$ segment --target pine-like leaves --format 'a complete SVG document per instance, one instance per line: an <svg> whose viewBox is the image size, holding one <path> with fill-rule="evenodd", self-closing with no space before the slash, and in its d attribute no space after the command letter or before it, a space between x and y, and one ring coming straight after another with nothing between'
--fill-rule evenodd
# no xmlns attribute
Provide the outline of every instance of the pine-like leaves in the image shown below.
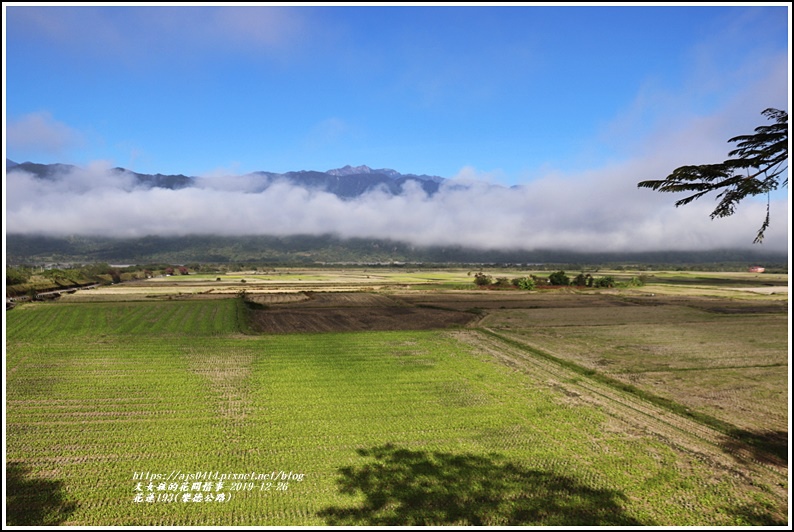
<svg viewBox="0 0 794 532"><path fill-rule="evenodd" d="M788 115L785 111L769 108L761 113L775 123L757 127L754 134L734 137L727 142L736 143L737 148L728 153L730 158L720 164L688 165L679 167L663 180L650 180L639 182L637 187L666 192L696 192L691 195L679 200L675 203L676 207L687 204L713 191L723 191L716 196L719 201L710 218L731 216L735 213L737 205L745 198L770 192L788 184L787 176L780 182L781 175L786 172L788 163ZM767 197L767 211L765 219L753 243L761 243L765 232L769 225L769 200Z"/></svg>

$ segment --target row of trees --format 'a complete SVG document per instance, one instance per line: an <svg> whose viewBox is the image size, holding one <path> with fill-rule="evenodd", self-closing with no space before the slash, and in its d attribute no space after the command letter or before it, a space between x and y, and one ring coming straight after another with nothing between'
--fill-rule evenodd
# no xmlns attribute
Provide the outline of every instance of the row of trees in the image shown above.
<svg viewBox="0 0 794 532"><path fill-rule="evenodd" d="M539 285L566 286L570 286L604 288L610 288L616 286L615 278L609 275L596 278L590 274L580 273L572 279L562 270L551 274L546 278L539 277L535 275L531 275L510 280L505 277L499 277L495 279L490 275L480 272L474 275L474 284L481 287L488 287L505 288L514 287L525 290L533 290ZM632 284L636 285L642 283L638 280L633 280Z"/></svg>
<svg viewBox="0 0 794 532"><path fill-rule="evenodd" d="M572 285L582 287L610 288L616 285L615 278L609 275L596 278L590 274L580 273L572 280L568 278L564 271L559 271L552 274L549 278L549 283L553 285L558 285L563 286Z"/></svg>
<svg viewBox="0 0 794 532"><path fill-rule="evenodd" d="M533 290L536 286L537 282L535 277L531 276L516 278L509 280L505 277L499 277L495 279L491 276L480 272L474 275L474 283L478 286L491 286L505 288L513 286L525 290Z"/></svg>

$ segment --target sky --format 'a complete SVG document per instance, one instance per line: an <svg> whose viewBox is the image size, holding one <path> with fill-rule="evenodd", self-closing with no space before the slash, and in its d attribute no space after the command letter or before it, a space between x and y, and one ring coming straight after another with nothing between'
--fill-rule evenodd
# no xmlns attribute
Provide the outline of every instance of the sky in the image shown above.
<svg viewBox="0 0 794 532"><path fill-rule="evenodd" d="M745 200L732 217L711 220L714 196L675 209L676 195L636 188L639 181L663 178L680 165L721 162L733 146L726 141L767 123L761 112L770 107L788 111L790 103L790 7L789 3L590 5L483 4L315 5L196 4L52 6L4 2L4 155L13 161L75 164L81 170L47 186L18 171L6 173L4 222L7 232L131 236L198 233L245 234L333 233L339 236L395 238L421 244L467 244L477 247L574 249L584 251L739 248L786 252L791 221L788 188L771 195L771 226L761 247L751 244L766 212L766 197ZM245 188L245 173L328 169L360 165L445 177L455 184L430 197L411 187L396 197L375 192L348 202L327 194L280 185L255 194ZM142 173L183 174L202 178L200 187L182 191L142 190L107 171L116 166Z"/></svg>

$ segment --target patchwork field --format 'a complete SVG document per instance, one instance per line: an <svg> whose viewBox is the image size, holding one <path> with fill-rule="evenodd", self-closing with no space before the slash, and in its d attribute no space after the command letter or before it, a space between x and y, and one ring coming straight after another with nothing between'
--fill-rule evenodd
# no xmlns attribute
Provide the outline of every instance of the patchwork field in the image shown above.
<svg viewBox="0 0 794 532"><path fill-rule="evenodd" d="M125 297L122 285L52 302L20 305L6 315L6 444L7 525L323 526L328 525L640 525L673 526L786 525L788 518L788 330L786 301L759 293L750 299L620 291L517 292L383 289L352 293L290 289L253 292L246 297L211 298L201 292L133 298L138 283Z"/></svg>
<svg viewBox="0 0 794 532"><path fill-rule="evenodd" d="M775 302L768 303L698 299L654 299L653 303L633 298L616 300L608 307L594 305L583 307L565 305L565 298L558 297L554 307L506 310L490 313L480 324L532 348L668 398L746 429L769 433L780 433L785 446L788 422L787 386L788 370L788 317L785 307Z"/></svg>

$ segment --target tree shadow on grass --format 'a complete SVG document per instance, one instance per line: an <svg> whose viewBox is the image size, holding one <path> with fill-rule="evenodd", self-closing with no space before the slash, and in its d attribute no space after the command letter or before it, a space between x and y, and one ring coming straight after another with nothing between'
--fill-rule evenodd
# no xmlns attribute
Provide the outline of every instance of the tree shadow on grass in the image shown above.
<svg viewBox="0 0 794 532"><path fill-rule="evenodd" d="M556 525L561 526L584 525L638 525L643 524L624 513L621 503L626 497L618 491L590 488L572 478L542 471L528 469L494 455L456 454L411 450L390 445L357 451L373 461L362 466L341 468L338 482L341 494L363 495L364 499L358 507L329 507L318 513L329 525L414 526L442 525L483 526Z"/></svg>
<svg viewBox="0 0 794 532"><path fill-rule="evenodd" d="M58 525L67 520L76 508L75 504L64 500L62 482L32 477L28 468L22 462L11 462L6 464L6 526L49 526Z"/></svg>
<svg viewBox="0 0 794 532"><path fill-rule="evenodd" d="M757 504L744 504L728 508L725 510L737 520L737 526L786 526L788 525L785 513L781 511L777 511L769 505Z"/></svg>
<svg viewBox="0 0 794 532"><path fill-rule="evenodd" d="M729 437L723 438L722 448L743 462L742 454L749 452L753 461L770 464L787 466L789 445L787 431L750 431L737 429L728 433Z"/></svg>

